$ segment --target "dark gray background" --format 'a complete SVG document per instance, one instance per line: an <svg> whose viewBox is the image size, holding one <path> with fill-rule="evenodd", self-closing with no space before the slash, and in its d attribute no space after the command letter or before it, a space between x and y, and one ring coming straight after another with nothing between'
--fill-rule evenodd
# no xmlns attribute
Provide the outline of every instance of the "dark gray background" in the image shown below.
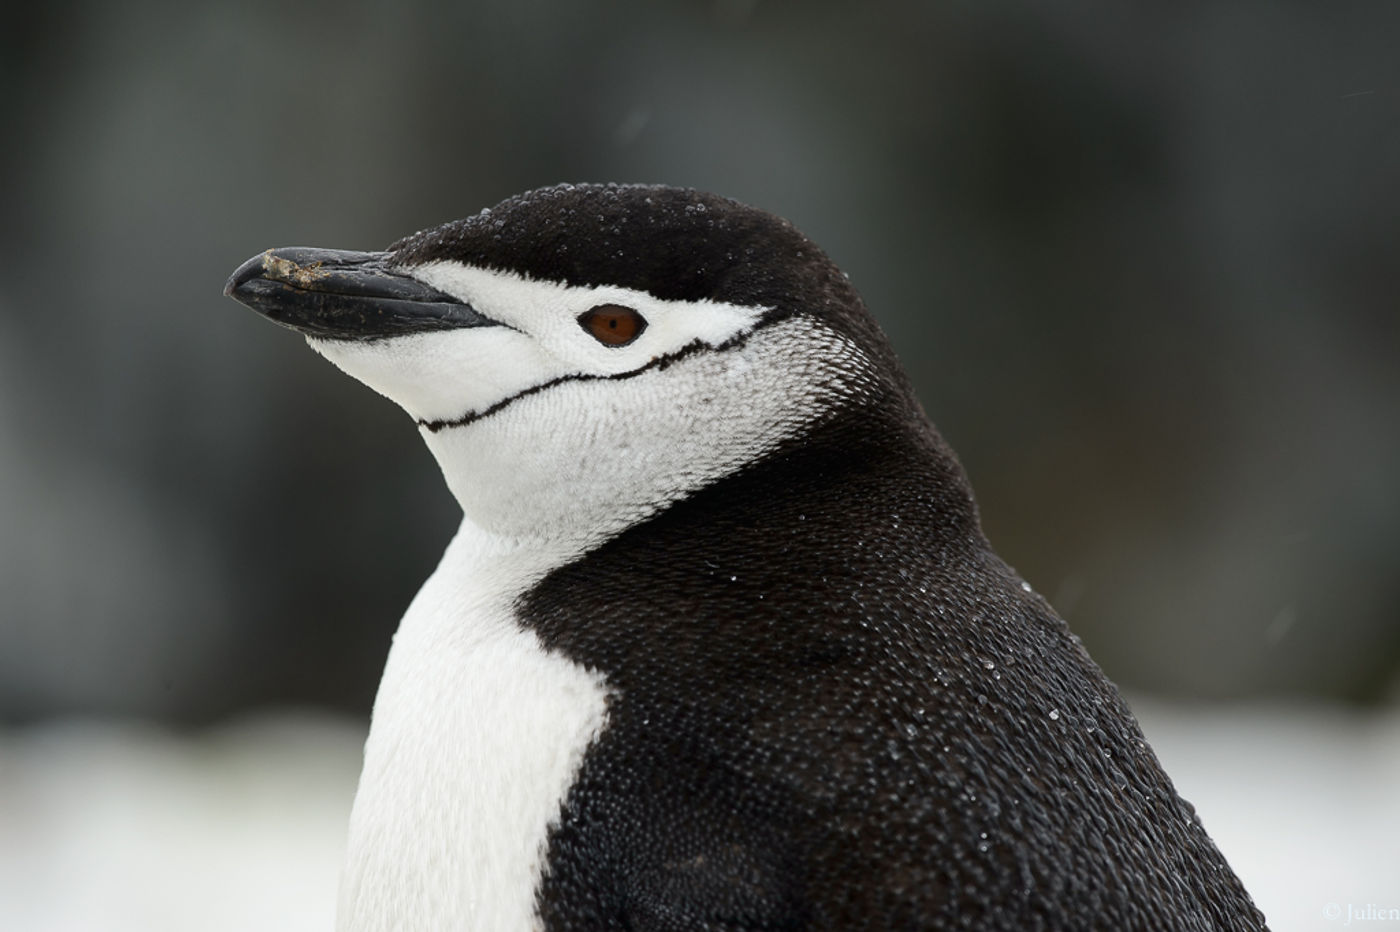
<svg viewBox="0 0 1400 932"><path fill-rule="evenodd" d="M898 346L929 412L970 470L991 540L1065 615L1112 677L1140 692L1213 698L1310 694L1366 702L1388 694L1400 669L1400 314L1400 5L1290 2L876 4L529 0L492 6L425 2L25 4L6 9L0 70L0 717L18 721L62 712L129 713L195 723L287 701L366 710L397 618L456 526L457 511L407 417L310 354L299 340L219 295L228 272L263 247L298 244L368 249L543 183L596 180L664 182L716 190L790 217L844 266Z"/></svg>

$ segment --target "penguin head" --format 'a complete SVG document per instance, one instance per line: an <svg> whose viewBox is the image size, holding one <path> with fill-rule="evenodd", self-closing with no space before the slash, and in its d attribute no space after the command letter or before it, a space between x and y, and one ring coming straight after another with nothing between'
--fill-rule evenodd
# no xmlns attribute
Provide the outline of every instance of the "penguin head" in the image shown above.
<svg viewBox="0 0 1400 932"><path fill-rule="evenodd" d="M838 411L875 400L917 409L883 336L846 278L822 252L784 220L727 199L689 190L652 186L564 185L519 195L475 216L416 233L377 253L299 248L272 249L243 263L224 292L275 321L304 333L311 347L347 373L396 402L415 419L469 521L500 536L579 540L605 537L796 441Z"/></svg>

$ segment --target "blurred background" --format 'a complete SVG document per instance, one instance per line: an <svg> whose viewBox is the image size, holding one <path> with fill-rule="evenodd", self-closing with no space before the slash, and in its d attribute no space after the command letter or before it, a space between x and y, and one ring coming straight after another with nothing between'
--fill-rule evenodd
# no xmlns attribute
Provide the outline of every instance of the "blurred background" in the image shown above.
<svg viewBox="0 0 1400 932"><path fill-rule="evenodd" d="M373 690L397 619L452 534L459 515L409 419L219 292L237 263L271 245L373 248L530 188L561 181L649 181L711 189L789 217L848 272L901 352L927 410L970 471L992 543L1055 604L1134 705L1166 764L1278 929L1333 928L1330 906L1400 905L1400 712L1400 5L1388 2L1060 3L611 2L133 3L10 4L0 59L0 799L0 927L22 929L328 928L343 824Z"/></svg>

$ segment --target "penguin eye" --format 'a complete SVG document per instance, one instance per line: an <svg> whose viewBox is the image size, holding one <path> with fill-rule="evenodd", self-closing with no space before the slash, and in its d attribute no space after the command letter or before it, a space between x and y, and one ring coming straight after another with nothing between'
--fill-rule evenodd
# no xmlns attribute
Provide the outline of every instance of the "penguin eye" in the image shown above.
<svg viewBox="0 0 1400 932"><path fill-rule="evenodd" d="M632 342L646 329L647 322L637 311L620 305L605 304L593 308L578 317L578 323L599 342L609 346L623 346Z"/></svg>

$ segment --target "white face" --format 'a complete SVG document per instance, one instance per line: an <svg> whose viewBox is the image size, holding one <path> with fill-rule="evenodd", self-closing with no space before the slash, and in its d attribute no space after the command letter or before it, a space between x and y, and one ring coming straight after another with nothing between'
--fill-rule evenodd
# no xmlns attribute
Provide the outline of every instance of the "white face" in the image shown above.
<svg viewBox="0 0 1400 932"><path fill-rule="evenodd" d="M467 518L484 530L510 538L552 539L573 547L601 540L770 451L854 392L868 379L869 362L851 342L806 316L755 329L766 309L711 302L663 301L643 292L614 286L576 287L439 261L407 270L413 277L462 300L501 325L422 333L368 342L307 340L335 365L396 402L417 420ZM580 316L601 304L631 308L647 322L639 336L623 346L603 343L579 323ZM688 350L667 365L656 362Z"/></svg>

